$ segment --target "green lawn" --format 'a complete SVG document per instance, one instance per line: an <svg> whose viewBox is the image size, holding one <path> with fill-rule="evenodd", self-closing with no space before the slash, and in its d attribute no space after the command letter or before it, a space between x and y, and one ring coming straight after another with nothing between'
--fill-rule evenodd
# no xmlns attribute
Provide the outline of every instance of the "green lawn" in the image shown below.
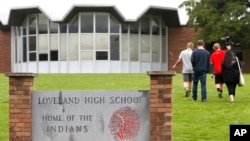
<svg viewBox="0 0 250 141"><path fill-rule="evenodd" d="M250 90L248 86L249 84L250 74L245 74L246 86L238 88L235 100L235 104L230 104L226 88L225 86L222 100L218 98L214 84L214 79L211 79L209 74L207 80L207 88L208 98L206 103L202 103L200 99L196 102L192 101L191 97L186 98L184 97L182 81L182 74L178 74L173 77L173 141L229 141L229 124L250 124ZM95 89L100 90L109 90L113 89L117 90L144 89L149 89L149 76L146 74L39 74L35 79L34 90L91 90ZM4 74L0 74L0 141L8 141L8 88L8 77L4 76Z"/></svg>

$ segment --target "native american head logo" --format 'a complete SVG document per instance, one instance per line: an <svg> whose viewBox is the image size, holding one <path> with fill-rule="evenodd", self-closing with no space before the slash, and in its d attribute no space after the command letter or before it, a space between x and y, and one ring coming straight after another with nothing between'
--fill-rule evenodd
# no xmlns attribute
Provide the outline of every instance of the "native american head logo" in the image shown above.
<svg viewBox="0 0 250 141"><path fill-rule="evenodd" d="M109 125L110 132L111 134L116 136L120 138L119 139L123 140L127 139L131 139L135 137L137 134L139 130L140 126L140 118L136 111L134 110L130 107L123 107L114 112L111 118Z"/></svg>

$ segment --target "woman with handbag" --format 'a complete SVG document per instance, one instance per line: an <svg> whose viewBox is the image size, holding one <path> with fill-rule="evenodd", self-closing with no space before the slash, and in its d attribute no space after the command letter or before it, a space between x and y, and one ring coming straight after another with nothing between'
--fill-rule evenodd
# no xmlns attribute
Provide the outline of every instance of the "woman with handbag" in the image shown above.
<svg viewBox="0 0 250 141"><path fill-rule="evenodd" d="M236 87L239 81L239 68L237 62L236 57L233 53L231 49L231 45L227 45L227 50L225 54L224 58L222 62L222 72L224 83L225 83L227 87L230 100L230 101L233 105L235 96L236 91Z"/></svg>

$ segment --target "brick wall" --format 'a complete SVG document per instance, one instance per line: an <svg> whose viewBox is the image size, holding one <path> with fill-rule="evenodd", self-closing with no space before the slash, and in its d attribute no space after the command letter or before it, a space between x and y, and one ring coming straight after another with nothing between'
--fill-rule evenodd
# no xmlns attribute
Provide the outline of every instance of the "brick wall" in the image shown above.
<svg viewBox="0 0 250 141"><path fill-rule="evenodd" d="M170 28L168 29L169 35L168 34L169 41L169 45L168 43L169 48L169 52L168 53L169 58L168 67L170 71L172 68L172 67L178 58L180 53L183 49L186 49L186 46L188 42L194 42L195 37L196 35L196 31L195 33L194 28L190 27L178 27L174 28ZM180 72L181 72L182 68L182 64L180 63L176 66L175 71Z"/></svg>
<svg viewBox="0 0 250 141"><path fill-rule="evenodd" d="M11 70L11 36L9 31L1 31L0 29L0 73L6 72L10 72Z"/></svg>
<svg viewBox="0 0 250 141"><path fill-rule="evenodd" d="M249 73L250 71L250 61L246 61L248 60L247 57L248 59L248 55L250 55L250 49L245 49L243 52L243 64L242 69L243 67L243 73Z"/></svg>
<svg viewBox="0 0 250 141"><path fill-rule="evenodd" d="M175 75L175 72L148 72L148 75L150 75L150 141L172 141L172 76Z"/></svg>
<svg viewBox="0 0 250 141"><path fill-rule="evenodd" d="M5 75L9 77L9 141L31 141L31 93L33 89L33 79L35 75L36 74L24 73L6 73Z"/></svg>

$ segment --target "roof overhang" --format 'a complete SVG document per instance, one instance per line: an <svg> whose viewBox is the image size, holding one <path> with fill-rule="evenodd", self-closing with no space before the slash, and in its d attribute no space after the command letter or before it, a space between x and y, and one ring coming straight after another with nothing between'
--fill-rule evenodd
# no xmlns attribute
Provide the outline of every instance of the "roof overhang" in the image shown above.
<svg viewBox="0 0 250 141"><path fill-rule="evenodd" d="M42 13L43 12L39 9L41 8L35 7L31 8L27 8L15 9L11 9L8 23L9 26L18 26L22 25L27 15L32 14L38 13Z"/></svg>
<svg viewBox="0 0 250 141"><path fill-rule="evenodd" d="M63 23L68 22L72 17L73 16L80 12L107 12L112 14L119 22L124 23L136 22L139 18L146 14L150 14L161 15L167 26L171 27L175 27L180 26L179 16L178 14L178 10L174 8L160 7L150 6L148 7L134 19L129 19L124 16L123 15L115 6L73 6L63 18L59 20L54 20L50 19L52 22ZM25 8L11 9L9 17L8 25L6 26L20 26L22 25L24 21L26 16L30 14L41 13L45 14L49 18L49 15L44 10L39 7L26 7L28 8L23 7ZM3 26L0 26L0 30L1 28Z"/></svg>
<svg viewBox="0 0 250 141"><path fill-rule="evenodd" d="M10 30L10 26L6 25L3 25L0 21L0 30L5 31L9 31Z"/></svg>

